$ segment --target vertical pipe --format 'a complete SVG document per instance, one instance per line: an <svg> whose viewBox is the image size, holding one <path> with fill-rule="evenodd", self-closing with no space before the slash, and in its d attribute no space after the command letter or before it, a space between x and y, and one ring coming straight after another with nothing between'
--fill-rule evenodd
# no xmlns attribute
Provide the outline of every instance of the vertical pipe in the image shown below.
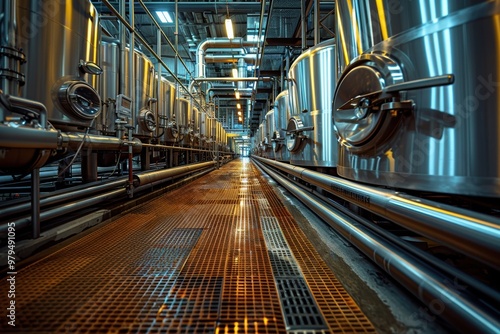
<svg viewBox="0 0 500 334"><path fill-rule="evenodd" d="M318 0L314 0L314 45L317 45L320 41L320 30L319 26L320 18L320 8L319 10L320 5L320 1Z"/></svg>
<svg viewBox="0 0 500 334"><path fill-rule="evenodd" d="M120 82L119 93L124 94L130 97L125 90L126 85L125 82L125 61L126 43L126 39L125 26L121 21L119 24L119 38L120 42L119 46L120 54L120 59L119 74ZM126 15L125 10L125 0L120 0L119 7L120 14L123 18Z"/></svg>
<svg viewBox="0 0 500 334"><path fill-rule="evenodd" d="M36 239L40 237L40 176L39 169L37 168L31 172L31 212L32 218L31 216L32 226L32 239Z"/></svg>
<svg viewBox="0 0 500 334"><path fill-rule="evenodd" d="M306 0L301 0L301 33L302 51L303 51L307 48L306 37L306 11L305 4Z"/></svg>
<svg viewBox="0 0 500 334"><path fill-rule="evenodd" d="M162 82L162 75L161 77L162 70L162 66L160 61L158 61L157 66L157 85L156 96L157 100L156 107L156 119L158 119L159 123L157 130L157 136L159 136L162 130L164 131L166 127L166 121L163 117L159 118L163 111L161 109L164 104L163 103L164 96L161 95L162 89L161 90ZM157 31L157 54L161 60L162 55L161 52L162 43L161 42L161 32L159 28Z"/></svg>
<svg viewBox="0 0 500 334"><path fill-rule="evenodd" d="M135 93L135 81L134 64L135 36L134 31L130 31L129 46L130 44L129 55L129 61L128 65L129 69L129 84L130 96L132 100L132 116L133 114L132 126L136 126L137 118L136 113L139 111L135 110L136 108L136 102L137 104ZM129 23L131 27L135 28L134 17L134 0L129 0ZM133 139L130 136L129 140Z"/></svg>

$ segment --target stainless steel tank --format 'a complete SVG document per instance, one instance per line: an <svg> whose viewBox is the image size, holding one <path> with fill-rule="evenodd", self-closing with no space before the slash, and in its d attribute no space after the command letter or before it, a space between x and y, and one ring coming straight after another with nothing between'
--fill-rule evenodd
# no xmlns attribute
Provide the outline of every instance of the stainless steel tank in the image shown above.
<svg viewBox="0 0 500 334"><path fill-rule="evenodd" d="M289 98L288 90L284 90L277 96L275 100L274 115L275 131L271 134L272 140L272 144L276 160L281 161L290 161L290 156L289 152L286 148L285 144L286 134L286 129L288 121L290 117Z"/></svg>
<svg viewBox="0 0 500 334"><path fill-rule="evenodd" d="M341 144L339 154L338 173L345 178L379 185L416 190L468 195L497 197L500 193L500 161L498 153L500 149L500 95L498 91L500 50L496 34L497 20L500 10L496 1L429 1L409 2L396 6L391 6L391 1L356 0L349 4L341 1L336 2L337 28L339 68L342 73L335 93L333 118Z"/></svg>
<svg viewBox="0 0 500 334"><path fill-rule="evenodd" d="M101 73L101 69L97 66L99 49L99 15L89 0L61 1L55 3L48 1L40 1L18 0L16 4L17 8L17 45L25 53L27 62L23 67L26 84L22 87L21 96L44 104L48 112L48 120L58 129L77 131L84 131L99 113L101 109L101 103L100 96L94 88L98 80L97 75Z"/></svg>
<svg viewBox="0 0 500 334"><path fill-rule="evenodd" d="M129 47L125 47L125 64L120 64L120 47L118 41L106 39L102 39L100 49L100 63L102 63L103 73L99 81L98 91L104 103L103 111L98 118L97 129L101 131L105 134L113 134L116 130L116 126L120 121L134 125L134 135L143 138L148 138L155 134L157 129L156 104L156 84L157 79L152 62L139 50L134 50L134 93L131 93L129 77ZM116 105L118 94L122 94L132 100L131 114L122 114L116 111L121 107ZM125 70L124 82L120 82L120 66L123 66ZM125 89L122 93L120 90L122 84Z"/></svg>
<svg viewBox="0 0 500 334"><path fill-rule="evenodd" d="M176 91L175 86L173 83L162 77L160 83L160 95L158 99L158 113L159 135L163 134L160 138L161 142L170 144L176 142L179 134L179 131L174 112L175 107Z"/></svg>
<svg viewBox="0 0 500 334"><path fill-rule="evenodd" d="M192 120L192 108L191 104L189 100L180 97L177 101L176 119L179 127L179 133L178 142L185 146L191 146L194 139L191 118Z"/></svg>
<svg viewBox="0 0 500 334"><path fill-rule="evenodd" d="M201 120L201 112L195 107L194 106L192 111L193 121L193 137L194 135L193 142L193 146L196 147L200 147L201 143L201 134L200 130Z"/></svg>
<svg viewBox="0 0 500 334"><path fill-rule="evenodd" d="M290 82L289 91L292 107L292 113L287 124L287 147L290 152L290 163L297 165L315 167L337 167L337 141L333 125L331 121L332 115L332 103L336 82L336 64L335 41L331 39L318 44L302 53L290 66L289 75Z"/></svg>
<svg viewBox="0 0 500 334"><path fill-rule="evenodd" d="M266 157L270 159L274 159L275 157L275 153L273 149L273 134L275 133L276 125L275 127L274 109L271 109L266 113L265 118L265 131L264 142L266 154Z"/></svg>

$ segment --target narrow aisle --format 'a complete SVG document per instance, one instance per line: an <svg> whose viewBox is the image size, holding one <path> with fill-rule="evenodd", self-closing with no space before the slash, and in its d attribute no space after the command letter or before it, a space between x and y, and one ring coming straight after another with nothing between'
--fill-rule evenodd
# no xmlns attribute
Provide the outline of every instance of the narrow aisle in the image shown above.
<svg viewBox="0 0 500 334"><path fill-rule="evenodd" d="M374 328L340 284L302 232L270 186L248 159L239 159L181 188L166 194L118 218L86 236L19 271L16 277L16 326L14 332L81 333L183 333L292 333L375 332ZM2 317L0 324L2 334L13 330L7 323L8 318ZM0 285L2 291L9 291L4 278Z"/></svg>

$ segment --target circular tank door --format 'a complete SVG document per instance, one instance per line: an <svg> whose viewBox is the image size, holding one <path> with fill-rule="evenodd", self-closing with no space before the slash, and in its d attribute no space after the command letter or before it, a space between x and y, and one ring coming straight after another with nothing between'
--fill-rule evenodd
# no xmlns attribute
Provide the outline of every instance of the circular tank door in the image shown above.
<svg viewBox="0 0 500 334"><path fill-rule="evenodd" d="M403 76L399 66L390 59L384 56L372 55L366 55L348 67L339 81L333 103L333 119L337 133L341 140L341 144L348 147L352 151L360 151L369 149L387 139L396 128L401 117L386 110L381 110L381 104L388 101L378 99L383 88L403 81Z"/></svg>
<svg viewBox="0 0 500 334"><path fill-rule="evenodd" d="M99 94L90 85L85 82L76 80L68 81L61 85L57 92L58 99L64 110L82 120L91 120L98 116L101 110L101 100Z"/></svg>

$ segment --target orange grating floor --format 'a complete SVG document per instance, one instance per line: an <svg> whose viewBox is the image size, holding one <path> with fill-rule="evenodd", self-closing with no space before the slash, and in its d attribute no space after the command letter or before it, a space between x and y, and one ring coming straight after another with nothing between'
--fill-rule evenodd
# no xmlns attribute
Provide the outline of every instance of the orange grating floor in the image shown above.
<svg viewBox="0 0 500 334"><path fill-rule="evenodd" d="M16 277L16 330L7 324L8 318L0 317L0 332L95 333L373 333L374 328L332 273L303 233L274 191L248 159L238 159L185 186L163 195L19 271ZM0 290L7 291L6 279L1 281Z"/></svg>

